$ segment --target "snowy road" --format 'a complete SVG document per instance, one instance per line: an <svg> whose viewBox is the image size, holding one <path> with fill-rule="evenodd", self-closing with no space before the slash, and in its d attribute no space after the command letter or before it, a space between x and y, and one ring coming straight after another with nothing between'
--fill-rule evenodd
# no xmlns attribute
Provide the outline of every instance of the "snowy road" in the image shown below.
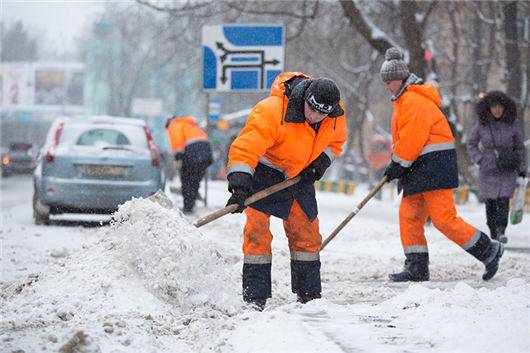
<svg viewBox="0 0 530 353"><path fill-rule="evenodd" d="M1 249L2 281L26 278L29 274L41 271L44 266L62 262L69 253L80 249L83 243L95 238L93 229L77 226L78 223L68 223L61 225L54 225L47 227L35 226L32 217L32 201L33 189L31 176L25 175L19 175L1 180L0 191L0 199L2 214L0 222L2 226L0 235Z"/></svg>
<svg viewBox="0 0 530 353"><path fill-rule="evenodd" d="M23 352L57 351L76 335L82 338L76 347L83 352L397 352L529 352L530 289L529 241L530 215L526 215L522 224L508 229L510 242L497 277L486 283L480 279L483 267L431 227L427 227L431 260L431 282L417 284L393 284L386 280L388 273L401 268L403 257L398 235L397 210L399 200L386 188L382 200L371 200L322 253L323 298L301 306L290 291L289 253L280 220L272 220L273 242L273 296L263 313L248 311L240 300L241 234L244 217L230 214L198 230L189 223L224 205L228 196L225 182L210 182L208 209L199 207L197 214L185 220L178 211L165 209L147 200L135 200L121 208L115 225L100 227L83 227L76 223L55 223L50 226L34 226L31 215L31 177L1 179L2 228L0 235L1 253L0 310L0 352ZM326 237L367 193L367 187L361 185L353 196L322 193L318 194L322 234ZM486 229L483 205L472 202L457 209L464 218L481 229ZM181 200L172 195L176 204Z"/></svg>

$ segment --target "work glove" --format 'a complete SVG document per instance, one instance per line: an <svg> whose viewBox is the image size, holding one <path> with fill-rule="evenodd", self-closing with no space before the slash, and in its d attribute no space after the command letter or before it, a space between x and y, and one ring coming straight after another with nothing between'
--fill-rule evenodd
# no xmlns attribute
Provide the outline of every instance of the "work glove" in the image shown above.
<svg viewBox="0 0 530 353"><path fill-rule="evenodd" d="M408 168L403 167L399 164L393 161L386 167L384 174L387 178L387 182L389 182L395 179L399 179L408 169Z"/></svg>
<svg viewBox="0 0 530 353"><path fill-rule="evenodd" d="M316 181L321 179L327 169L331 164L331 159L323 152L303 170L300 173L301 180L312 184Z"/></svg>
<svg viewBox="0 0 530 353"><path fill-rule="evenodd" d="M181 161L183 159L184 155L184 153L182 152L176 152L175 155L175 160L177 161Z"/></svg>
<svg viewBox="0 0 530 353"><path fill-rule="evenodd" d="M232 194L228 200L226 206L233 204L237 204L238 208L231 213L241 213L246 207L244 204L245 200L252 194L252 177L249 173L241 172L233 172L228 175L228 189Z"/></svg>

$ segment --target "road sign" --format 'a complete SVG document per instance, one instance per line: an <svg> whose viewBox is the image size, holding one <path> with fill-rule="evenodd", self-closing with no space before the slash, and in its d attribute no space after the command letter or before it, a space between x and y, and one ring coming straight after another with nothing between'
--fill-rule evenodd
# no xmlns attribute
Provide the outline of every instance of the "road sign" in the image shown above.
<svg viewBox="0 0 530 353"><path fill-rule="evenodd" d="M203 54L203 88L207 90L213 90L222 92L246 90L265 90L269 89L276 76L283 71L284 59L284 31L282 25L265 25L257 24L249 25L232 24L228 25L212 25L204 26L202 32Z"/></svg>

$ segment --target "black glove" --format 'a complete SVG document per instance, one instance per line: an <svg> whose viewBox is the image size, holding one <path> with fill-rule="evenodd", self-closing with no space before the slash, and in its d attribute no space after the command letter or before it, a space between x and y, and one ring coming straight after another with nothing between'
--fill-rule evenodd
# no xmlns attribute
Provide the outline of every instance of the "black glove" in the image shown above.
<svg viewBox="0 0 530 353"><path fill-rule="evenodd" d="M314 183L316 180L320 180L329 166L331 165L331 159L323 152L303 170L299 173L302 181L310 183Z"/></svg>
<svg viewBox="0 0 530 353"><path fill-rule="evenodd" d="M387 178L387 182L389 182L394 179L398 179L409 169L404 167L403 167L399 164L393 161L386 167L384 174Z"/></svg>
<svg viewBox="0 0 530 353"><path fill-rule="evenodd" d="M176 152L175 155L175 160L178 161L182 160L184 156L184 153L182 152Z"/></svg>
<svg viewBox="0 0 530 353"><path fill-rule="evenodd" d="M520 172L518 175L519 177L526 178L527 173L525 172Z"/></svg>
<svg viewBox="0 0 530 353"><path fill-rule="evenodd" d="M227 178L228 180L228 189L232 194L228 200L226 206L233 204L237 204L239 207L231 213L241 213L246 207L244 204L245 200L252 194L252 177L249 173L241 172L235 172L229 174Z"/></svg>

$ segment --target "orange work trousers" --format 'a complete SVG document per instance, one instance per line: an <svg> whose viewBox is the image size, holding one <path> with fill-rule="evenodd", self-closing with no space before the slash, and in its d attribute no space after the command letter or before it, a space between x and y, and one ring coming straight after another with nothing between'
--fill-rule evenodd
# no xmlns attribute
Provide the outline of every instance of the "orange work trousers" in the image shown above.
<svg viewBox="0 0 530 353"><path fill-rule="evenodd" d="M400 234L401 240L405 253L416 253L427 252L427 243L424 231L424 226L429 215L434 226L448 238L460 246L465 249L474 244L479 231L459 217L457 215L454 203L453 192L450 188L419 193L404 197L401 202L399 212Z"/></svg>
<svg viewBox="0 0 530 353"><path fill-rule="evenodd" d="M311 222L298 203L295 198L293 202L288 218L283 221L283 225L291 252L313 253L317 253L322 241L322 237L319 231L319 222L317 217ZM249 207L245 209L247 220L244 229L243 254L248 255L268 255L272 254L271 242L273 237L270 228L270 215Z"/></svg>

